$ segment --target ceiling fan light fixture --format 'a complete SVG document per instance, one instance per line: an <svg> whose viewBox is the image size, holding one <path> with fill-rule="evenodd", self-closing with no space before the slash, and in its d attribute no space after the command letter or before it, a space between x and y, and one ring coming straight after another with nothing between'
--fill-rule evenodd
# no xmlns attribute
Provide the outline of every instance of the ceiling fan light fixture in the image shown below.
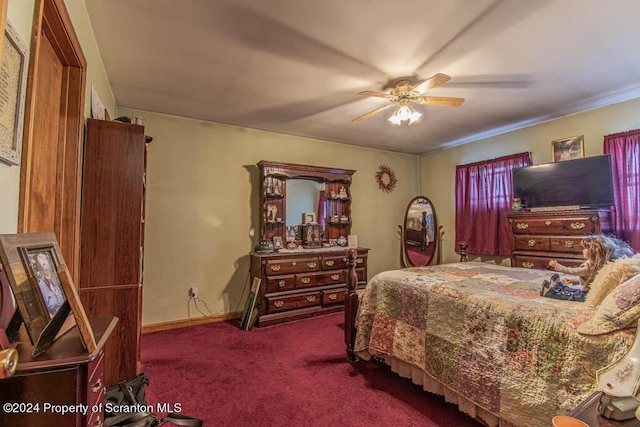
<svg viewBox="0 0 640 427"><path fill-rule="evenodd" d="M409 118L409 124L412 124L418 121L422 116L422 114L416 110L415 109L411 109L413 110Z"/></svg>
<svg viewBox="0 0 640 427"><path fill-rule="evenodd" d="M404 123L410 125L418 121L422 116L422 114L413 108L407 105L401 105L388 119L392 124L398 126Z"/></svg>
<svg viewBox="0 0 640 427"><path fill-rule="evenodd" d="M399 126L403 123L402 122L398 116L397 111L393 113L388 119L393 125Z"/></svg>

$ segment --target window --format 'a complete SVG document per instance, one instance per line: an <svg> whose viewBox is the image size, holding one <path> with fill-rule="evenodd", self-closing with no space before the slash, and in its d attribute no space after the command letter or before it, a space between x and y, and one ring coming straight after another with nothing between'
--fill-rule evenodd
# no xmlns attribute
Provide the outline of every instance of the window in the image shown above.
<svg viewBox="0 0 640 427"><path fill-rule="evenodd" d="M513 194L512 169L519 167L531 165L530 153L526 152L456 167L456 242L464 241L468 242L468 253L483 255L499 255L506 256L510 254L508 223L505 213L510 210Z"/></svg>

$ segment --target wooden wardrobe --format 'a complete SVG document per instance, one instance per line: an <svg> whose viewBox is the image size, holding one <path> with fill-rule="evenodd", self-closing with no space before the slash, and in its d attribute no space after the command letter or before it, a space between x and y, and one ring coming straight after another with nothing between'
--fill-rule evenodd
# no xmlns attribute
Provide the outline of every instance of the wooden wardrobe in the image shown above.
<svg viewBox="0 0 640 427"><path fill-rule="evenodd" d="M109 387L134 376L138 371L140 346L144 229L145 197L146 150L144 127L125 123L88 119L87 123L84 150L84 168L81 209L80 256L79 286L81 299L89 317L116 316L119 320L116 329L107 344L105 352L105 386Z"/></svg>

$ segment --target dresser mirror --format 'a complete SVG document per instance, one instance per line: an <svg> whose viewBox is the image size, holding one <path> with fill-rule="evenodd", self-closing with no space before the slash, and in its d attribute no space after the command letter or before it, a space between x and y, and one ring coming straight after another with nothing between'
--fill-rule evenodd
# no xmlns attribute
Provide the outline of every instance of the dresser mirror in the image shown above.
<svg viewBox="0 0 640 427"><path fill-rule="evenodd" d="M286 181L286 211L287 215L286 222L287 227L301 224L305 213L315 212L316 216L317 222L321 223L319 216L321 210L319 205L321 192L325 190L323 183L306 179L290 179Z"/></svg>
<svg viewBox="0 0 640 427"><path fill-rule="evenodd" d="M399 226L401 237L401 253L400 258L402 267L429 265L436 256L436 263L439 263L438 248L438 243L440 231L437 225L436 213L432 203L427 197L419 196L411 200L408 205L405 213L404 224Z"/></svg>
<svg viewBox="0 0 640 427"><path fill-rule="evenodd" d="M262 214L260 218L261 242L265 242L282 239L285 248L315 248L323 246L339 246L347 240L352 225L350 184L354 170L348 170L314 166L262 161L257 164L260 172ZM308 233L303 233L303 226L309 222L316 225L311 231L312 241L309 241Z"/></svg>

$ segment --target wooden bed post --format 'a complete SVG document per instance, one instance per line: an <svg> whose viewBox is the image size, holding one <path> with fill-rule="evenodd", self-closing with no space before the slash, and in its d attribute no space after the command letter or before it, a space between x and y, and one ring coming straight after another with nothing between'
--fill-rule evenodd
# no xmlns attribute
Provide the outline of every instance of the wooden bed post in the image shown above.
<svg viewBox="0 0 640 427"><path fill-rule="evenodd" d="M358 281L355 269L356 267L357 252L354 248L347 251L347 259L348 271L346 281L347 288L344 302L345 310L345 339L347 358L350 362L356 361L356 357L354 353L354 348L356 333L355 323L359 300L356 292Z"/></svg>
<svg viewBox="0 0 640 427"><path fill-rule="evenodd" d="M467 251L467 249L468 245L466 241L460 241L458 245L459 245L460 257L460 262L468 262Z"/></svg>

